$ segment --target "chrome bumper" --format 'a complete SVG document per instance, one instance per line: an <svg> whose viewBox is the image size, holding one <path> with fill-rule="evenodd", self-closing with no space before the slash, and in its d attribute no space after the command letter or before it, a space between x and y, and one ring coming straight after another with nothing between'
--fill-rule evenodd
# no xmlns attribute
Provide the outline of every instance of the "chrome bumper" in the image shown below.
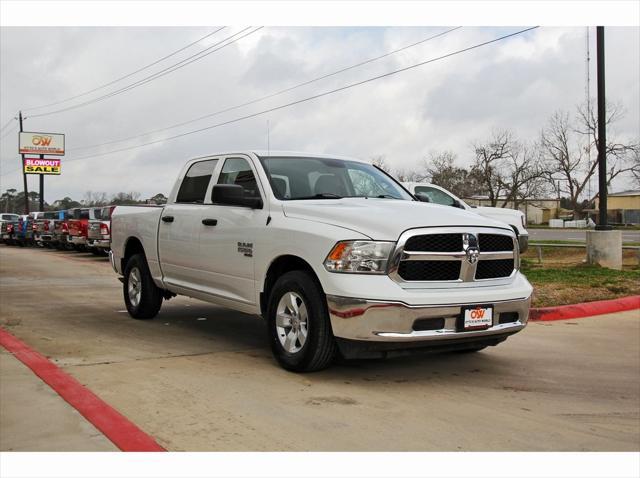
<svg viewBox="0 0 640 478"><path fill-rule="evenodd" d="M109 249L110 247L110 241L107 239L88 239L87 243L88 247L101 248Z"/></svg>
<svg viewBox="0 0 640 478"><path fill-rule="evenodd" d="M329 313L334 336L350 340L380 342L416 342L460 339L464 340L479 337L489 338L493 335L507 335L520 331L525 327L528 320L530 297L514 300L483 303L493 306L493 325L487 329L474 331L458 331L457 325L463 307L478 304L432 305L409 306L401 302L389 302L350 298L328 295L327 300ZM434 330L413 330L417 319L444 318L444 327ZM500 315L505 313L518 313L518 319L514 322L500 323Z"/></svg>
<svg viewBox="0 0 640 478"><path fill-rule="evenodd" d="M76 245L86 245L87 241L86 237L82 236L68 236L68 241L73 244Z"/></svg>
<svg viewBox="0 0 640 478"><path fill-rule="evenodd" d="M113 250L109 250L109 261L115 273L119 275L120 274L116 266L115 258L114 255Z"/></svg>

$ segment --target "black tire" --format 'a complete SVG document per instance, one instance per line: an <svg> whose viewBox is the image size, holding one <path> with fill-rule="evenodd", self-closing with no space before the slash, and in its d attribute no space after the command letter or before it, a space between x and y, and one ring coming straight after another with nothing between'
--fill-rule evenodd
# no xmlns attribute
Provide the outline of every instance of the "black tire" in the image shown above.
<svg viewBox="0 0 640 478"><path fill-rule="evenodd" d="M146 259L144 254L135 254L129 258L124 271L123 292L126 307L130 316L136 319L152 319L157 315L161 307L163 298L161 289L156 286L152 279ZM129 284L135 269L138 271L140 296L137 304L132 302L129 293Z"/></svg>
<svg viewBox="0 0 640 478"><path fill-rule="evenodd" d="M275 358L283 368L297 372L310 372L324 369L331 364L336 354L337 349L331 326L324 293L314 277L304 271L291 271L280 277L273 286L269 297L267 309L267 320L269 341ZM294 293L303 302L307 312L306 327L307 332L306 339L299 350L292 352L287 351L281 342L276 324L277 309L281 299L290 292Z"/></svg>
<svg viewBox="0 0 640 478"><path fill-rule="evenodd" d="M100 249L98 248L92 247L94 248L90 248L90 251L93 255L98 256L102 255Z"/></svg>

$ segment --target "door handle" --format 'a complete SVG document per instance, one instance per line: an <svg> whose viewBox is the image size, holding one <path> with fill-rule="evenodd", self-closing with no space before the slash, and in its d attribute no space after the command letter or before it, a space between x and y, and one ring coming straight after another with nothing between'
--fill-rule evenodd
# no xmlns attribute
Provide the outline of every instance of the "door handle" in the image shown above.
<svg viewBox="0 0 640 478"><path fill-rule="evenodd" d="M174 217L172 216L163 216L162 219L162 221L168 223L172 223L174 221Z"/></svg>
<svg viewBox="0 0 640 478"><path fill-rule="evenodd" d="M218 221L216 220L218 219L212 219L206 218L202 220L202 224L206 226L216 226Z"/></svg>

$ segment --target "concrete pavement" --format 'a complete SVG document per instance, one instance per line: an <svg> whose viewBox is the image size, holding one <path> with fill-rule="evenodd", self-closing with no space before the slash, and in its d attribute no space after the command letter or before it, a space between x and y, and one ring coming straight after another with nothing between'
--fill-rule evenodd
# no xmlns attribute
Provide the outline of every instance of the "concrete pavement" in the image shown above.
<svg viewBox="0 0 640 478"><path fill-rule="evenodd" d="M87 254L0 246L0 325L44 354L170 450L209 451L279 450L320 451L434 451L457 450L640 451L640 320L638 311L575 320L530 324L526 330L498 346L475 354L451 354L416 356L402 359L346 362L319 373L300 375L281 370L270 355L263 323L257 318L185 298L171 299L154 321L133 321L124 310L121 287L106 260ZM60 440L51 440L49 450L61 449Z"/></svg>

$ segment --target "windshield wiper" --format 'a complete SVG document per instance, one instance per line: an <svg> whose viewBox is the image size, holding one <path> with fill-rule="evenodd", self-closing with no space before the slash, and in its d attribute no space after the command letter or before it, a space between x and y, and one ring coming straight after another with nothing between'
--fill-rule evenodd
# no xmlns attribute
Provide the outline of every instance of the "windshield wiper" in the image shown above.
<svg viewBox="0 0 640 478"><path fill-rule="evenodd" d="M344 198L342 196L331 193L320 193L312 196L308 196L291 198L293 200L297 200L318 199L340 199Z"/></svg>
<svg viewBox="0 0 640 478"><path fill-rule="evenodd" d="M380 198L395 199L401 199L399 198L389 194L382 194L377 196L376 197L376 198Z"/></svg>

